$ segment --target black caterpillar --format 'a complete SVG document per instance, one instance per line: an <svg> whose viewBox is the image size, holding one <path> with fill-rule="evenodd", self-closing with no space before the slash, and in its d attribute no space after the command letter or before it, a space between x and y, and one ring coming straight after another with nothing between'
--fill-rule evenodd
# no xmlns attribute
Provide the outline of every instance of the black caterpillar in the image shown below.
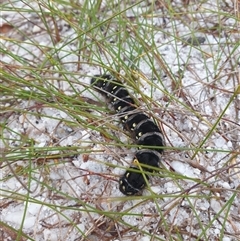
<svg viewBox="0 0 240 241"><path fill-rule="evenodd" d="M124 128L131 132L135 138L137 144L144 148L136 152L133 162L134 165L130 167L120 179L119 182L119 188L122 193L126 195L134 195L140 193L146 185L146 180L149 180L149 176L143 173L140 169L149 172L153 172L155 168L159 167L159 164L161 160L160 154L163 153L164 139L161 131L158 127L147 115L142 112L138 112L134 101L129 94L126 88L123 87L122 83L111 76L111 75L106 74L104 75L96 75L91 79L91 83L94 87L96 89L106 96L109 100L118 114L123 124ZM140 163L141 168L139 166Z"/></svg>

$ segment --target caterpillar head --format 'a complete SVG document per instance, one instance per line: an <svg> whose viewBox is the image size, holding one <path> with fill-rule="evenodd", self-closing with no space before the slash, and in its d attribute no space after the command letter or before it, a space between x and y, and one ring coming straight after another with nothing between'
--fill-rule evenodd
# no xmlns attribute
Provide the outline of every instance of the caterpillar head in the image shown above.
<svg viewBox="0 0 240 241"><path fill-rule="evenodd" d="M122 193L129 196L131 195L135 195L140 193L146 185L146 178L148 181L149 177L147 175L143 175L141 172L141 170L136 167L131 167L131 169L127 170L125 174L120 178L119 183L119 188Z"/></svg>

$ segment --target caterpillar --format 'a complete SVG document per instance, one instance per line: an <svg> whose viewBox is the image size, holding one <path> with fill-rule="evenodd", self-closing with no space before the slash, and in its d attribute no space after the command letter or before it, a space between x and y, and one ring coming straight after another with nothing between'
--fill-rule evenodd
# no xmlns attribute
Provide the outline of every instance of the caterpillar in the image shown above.
<svg viewBox="0 0 240 241"><path fill-rule="evenodd" d="M146 181L150 179L148 174L143 174L142 170L143 170L149 173L153 172L155 168L159 167L164 145L165 145L164 138L160 129L145 113L138 111L135 102L121 82L108 74L96 75L91 79L91 85L108 99L111 104L118 115L123 125L124 129L128 130L134 137L137 145L139 145L139 150L135 154L133 165L130 166L119 180L119 188L122 193L129 196L139 194L143 190L146 185Z"/></svg>

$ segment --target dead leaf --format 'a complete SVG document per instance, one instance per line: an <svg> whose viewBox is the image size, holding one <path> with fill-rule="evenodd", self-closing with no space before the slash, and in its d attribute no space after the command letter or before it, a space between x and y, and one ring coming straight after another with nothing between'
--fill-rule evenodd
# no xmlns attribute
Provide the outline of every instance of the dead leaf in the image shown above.
<svg viewBox="0 0 240 241"><path fill-rule="evenodd" d="M7 33L11 31L14 27L11 25L7 23L5 23L1 25L0 28L0 32L3 33Z"/></svg>

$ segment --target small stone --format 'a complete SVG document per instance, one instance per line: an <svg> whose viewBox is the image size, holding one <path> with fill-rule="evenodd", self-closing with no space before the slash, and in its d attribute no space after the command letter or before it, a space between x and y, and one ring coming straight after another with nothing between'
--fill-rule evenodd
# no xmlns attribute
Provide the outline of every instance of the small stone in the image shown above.
<svg viewBox="0 0 240 241"><path fill-rule="evenodd" d="M41 31L41 28L39 26L35 25L34 24L33 31L32 29L33 33L37 33Z"/></svg>

